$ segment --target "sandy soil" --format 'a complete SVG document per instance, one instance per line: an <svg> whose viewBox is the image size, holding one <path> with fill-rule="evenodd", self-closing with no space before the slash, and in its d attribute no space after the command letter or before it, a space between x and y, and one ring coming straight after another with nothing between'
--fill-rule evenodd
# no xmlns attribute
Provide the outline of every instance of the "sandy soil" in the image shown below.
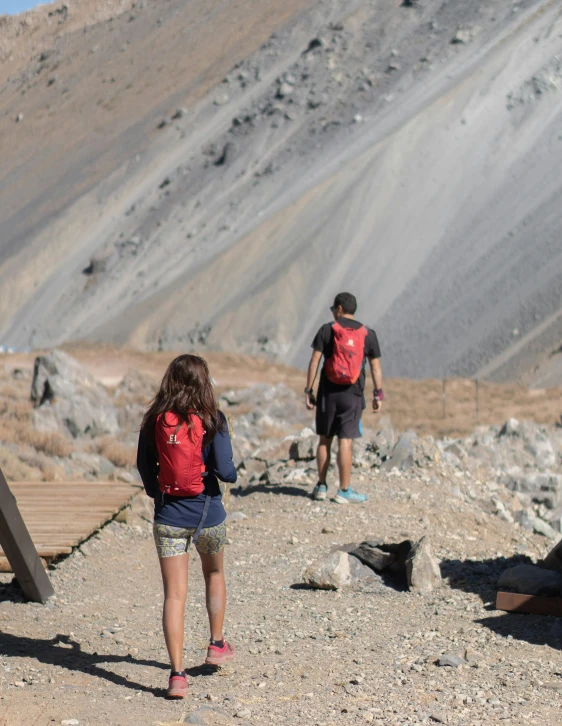
<svg viewBox="0 0 562 726"><path fill-rule="evenodd" d="M207 637L200 571L194 560L187 611L185 657L191 684L190 697L183 703L168 703L162 698L167 676L167 659L160 630L161 586L149 525L149 510L140 501L127 524L111 524L50 573L58 598L46 607L13 601L9 588L0 603L2 680L0 719L5 726L44 725L77 718L81 726L177 725L204 705L209 707L204 724L314 724L321 726L369 722L389 726L436 723L460 726L557 723L560 706L560 641L550 633L555 619L497 613L492 607L496 575L517 556L543 556L546 542L483 512L471 498L455 493L437 470L405 477L356 475L357 485L372 495L368 504L359 508L311 503L302 487L234 489L229 509L243 511L248 518L230 526L226 553L229 594L226 634L239 648L235 663L217 673L202 666ZM329 551L330 547L373 534L394 542L428 533L449 583L429 596L409 594L377 582L341 592L311 591L300 586L302 571L311 560ZM460 669L438 668L434 661L443 652L461 652L470 647L478 652L479 665ZM453 484L481 496L482 484L460 474Z"/></svg>

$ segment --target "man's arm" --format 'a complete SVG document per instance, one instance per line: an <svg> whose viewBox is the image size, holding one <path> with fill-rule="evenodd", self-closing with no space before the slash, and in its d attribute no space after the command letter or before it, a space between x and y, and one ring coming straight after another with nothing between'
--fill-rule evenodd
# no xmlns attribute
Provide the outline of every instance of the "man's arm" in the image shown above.
<svg viewBox="0 0 562 726"><path fill-rule="evenodd" d="M314 350L311 357L308 368L307 377L306 390L310 392L317 374L319 365L322 357L322 352ZM314 405L310 397L311 393L306 393L306 405L308 409L313 409Z"/></svg>
<svg viewBox="0 0 562 726"><path fill-rule="evenodd" d="M379 411L382 407L382 399L376 397L376 391L382 391L382 371L380 358L369 358L369 361L374 389L373 408L374 411Z"/></svg>

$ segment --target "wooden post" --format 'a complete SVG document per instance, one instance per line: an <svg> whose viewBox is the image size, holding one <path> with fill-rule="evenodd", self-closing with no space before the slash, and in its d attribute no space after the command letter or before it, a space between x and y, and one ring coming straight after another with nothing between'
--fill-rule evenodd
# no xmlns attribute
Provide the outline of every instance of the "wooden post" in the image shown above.
<svg viewBox="0 0 562 726"><path fill-rule="evenodd" d="M26 598L35 602L44 603L55 593L19 511L16 500L9 487L0 469L0 544L12 568L14 574Z"/></svg>

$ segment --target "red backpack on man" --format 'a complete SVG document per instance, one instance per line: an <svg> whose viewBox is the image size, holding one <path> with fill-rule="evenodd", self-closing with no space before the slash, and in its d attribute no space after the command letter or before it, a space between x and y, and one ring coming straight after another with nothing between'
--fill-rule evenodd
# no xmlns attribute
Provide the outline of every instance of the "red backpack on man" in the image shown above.
<svg viewBox="0 0 562 726"><path fill-rule="evenodd" d="M331 382L341 385L351 385L357 382L362 370L365 353L365 340L368 334L368 330L364 325L357 329L343 327L337 320L332 326L334 339L332 356L326 360L325 367L326 376Z"/></svg>
<svg viewBox="0 0 562 726"><path fill-rule="evenodd" d="M160 491L166 494L177 496L196 496L202 493L204 489L204 477L206 470L202 455L205 432L201 418L195 412L190 416L189 425L173 413L169 412L158 417L155 429L155 440L158 452L159 470L158 478Z"/></svg>

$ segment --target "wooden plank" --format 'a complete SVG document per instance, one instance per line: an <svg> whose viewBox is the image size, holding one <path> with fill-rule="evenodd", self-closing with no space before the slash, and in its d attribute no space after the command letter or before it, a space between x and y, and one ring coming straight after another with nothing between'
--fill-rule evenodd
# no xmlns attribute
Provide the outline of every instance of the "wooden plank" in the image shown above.
<svg viewBox="0 0 562 726"><path fill-rule="evenodd" d="M28 532L40 555L52 559L59 555L68 554L95 531L115 517L142 488L138 483L131 484L120 482L17 482L12 485L11 489L23 518L27 524ZM2 558L3 553L0 549L0 572L8 565Z"/></svg>
<svg viewBox="0 0 562 726"><path fill-rule="evenodd" d="M0 543L22 590L26 598L35 602L45 603L55 592L46 573L18 508L17 502L8 485L0 469Z"/></svg>
<svg viewBox="0 0 562 726"><path fill-rule="evenodd" d="M500 591L497 595L496 605L496 609L509 612L526 613L530 613L544 615L549 615L562 616L562 598L552 597L545 597L513 593Z"/></svg>

